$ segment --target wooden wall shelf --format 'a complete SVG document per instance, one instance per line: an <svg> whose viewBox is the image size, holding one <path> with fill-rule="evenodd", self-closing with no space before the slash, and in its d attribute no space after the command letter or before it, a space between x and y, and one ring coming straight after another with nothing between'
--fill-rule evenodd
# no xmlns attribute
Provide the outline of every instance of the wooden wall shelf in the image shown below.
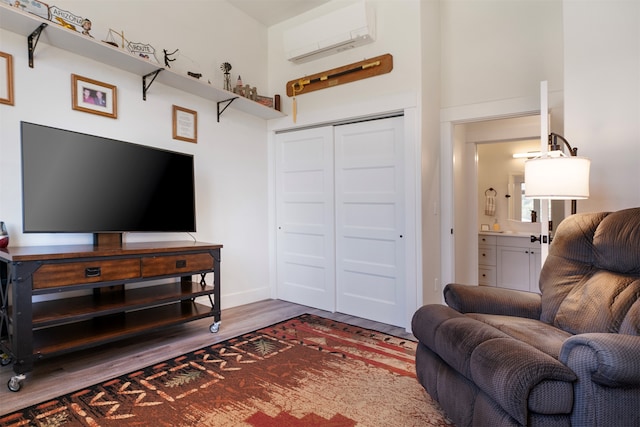
<svg viewBox="0 0 640 427"><path fill-rule="evenodd" d="M22 35L29 38L35 32L40 32L38 39L33 45L43 42L56 47L137 75L143 78L157 73L155 81L196 96L216 102L218 106L218 120L221 113L220 106L221 104L257 117L268 119L284 117L283 113L228 91L216 87L191 77L179 74L158 64L145 60L101 41L84 36L79 33L65 28L55 23L0 3L0 28ZM143 97L147 92L150 85L143 82L142 87ZM34 55L35 46L29 46L30 56ZM48 24L42 29L42 24Z"/></svg>

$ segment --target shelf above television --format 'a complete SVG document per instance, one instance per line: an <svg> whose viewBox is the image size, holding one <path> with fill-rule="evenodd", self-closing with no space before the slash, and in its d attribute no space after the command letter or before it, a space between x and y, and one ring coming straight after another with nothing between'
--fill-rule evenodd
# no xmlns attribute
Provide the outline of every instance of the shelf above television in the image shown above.
<svg viewBox="0 0 640 427"><path fill-rule="evenodd" d="M162 66L138 57L108 44L82 35L55 23L0 3L0 28L28 37L35 37L35 43L29 42L29 53L31 58L39 39L45 43L137 75L142 77L157 74L155 81L191 94L216 102L218 106L218 121L220 115L228 106L251 115L265 119L284 117L283 113L228 91L213 86L188 76L184 76ZM146 84L143 80L143 94L149 90L151 83ZM42 23L47 25L42 29Z"/></svg>

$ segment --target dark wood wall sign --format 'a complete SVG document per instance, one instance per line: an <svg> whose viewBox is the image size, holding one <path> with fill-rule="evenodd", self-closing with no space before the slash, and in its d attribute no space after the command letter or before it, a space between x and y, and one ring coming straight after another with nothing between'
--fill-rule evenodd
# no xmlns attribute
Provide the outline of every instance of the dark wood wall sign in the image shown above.
<svg viewBox="0 0 640 427"><path fill-rule="evenodd" d="M379 75L389 73L393 68L393 58L391 54L385 54L383 55L326 71L302 78L289 81L286 87L286 92L289 97L294 97L302 94L360 80Z"/></svg>

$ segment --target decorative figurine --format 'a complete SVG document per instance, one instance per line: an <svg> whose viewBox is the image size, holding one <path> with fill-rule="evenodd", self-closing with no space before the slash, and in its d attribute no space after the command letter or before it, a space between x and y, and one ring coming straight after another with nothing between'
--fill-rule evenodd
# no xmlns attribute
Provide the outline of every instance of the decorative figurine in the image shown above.
<svg viewBox="0 0 640 427"><path fill-rule="evenodd" d="M109 29L106 39L102 41L115 47L124 49L126 41L128 43L124 36L124 31L118 32L112 29ZM118 40L116 40L116 36L118 36Z"/></svg>
<svg viewBox="0 0 640 427"><path fill-rule="evenodd" d="M89 19L85 18L82 22L82 34L89 37L93 38L93 37L90 33L90 32L92 25L91 21Z"/></svg>
<svg viewBox="0 0 640 427"><path fill-rule="evenodd" d="M230 74L229 72L232 68L231 64L227 62L224 62L220 67L224 74L224 90L231 91L232 91L230 80Z"/></svg>
<svg viewBox="0 0 640 427"><path fill-rule="evenodd" d="M170 63L176 60L175 58L171 58L169 57L175 54L180 50L178 49L171 53L168 53L166 49L163 49L164 55L164 61L165 65L167 68L171 68Z"/></svg>
<svg viewBox="0 0 640 427"><path fill-rule="evenodd" d="M243 83L240 75L239 75L235 86L232 90L232 92L237 94L241 96L245 96Z"/></svg>

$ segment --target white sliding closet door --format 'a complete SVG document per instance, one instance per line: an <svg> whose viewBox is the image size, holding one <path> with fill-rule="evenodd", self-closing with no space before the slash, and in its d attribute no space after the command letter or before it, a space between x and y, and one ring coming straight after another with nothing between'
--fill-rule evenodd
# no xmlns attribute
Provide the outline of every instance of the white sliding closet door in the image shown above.
<svg viewBox="0 0 640 427"><path fill-rule="evenodd" d="M336 214L336 267L337 311L394 325L404 325L406 300L404 233L405 204L404 191L404 117L395 117L335 127L335 192Z"/></svg>
<svg viewBox="0 0 640 427"><path fill-rule="evenodd" d="M330 311L335 311L335 255L334 220L333 129L329 126L276 135L276 195L277 245L277 298Z"/></svg>
<svg viewBox="0 0 640 427"><path fill-rule="evenodd" d="M399 326L406 325L405 241L404 236L405 205L404 188L404 117L393 117L343 125L330 126L276 134L276 148L277 288L278 298L330 311L336 311Z"/></svg>

